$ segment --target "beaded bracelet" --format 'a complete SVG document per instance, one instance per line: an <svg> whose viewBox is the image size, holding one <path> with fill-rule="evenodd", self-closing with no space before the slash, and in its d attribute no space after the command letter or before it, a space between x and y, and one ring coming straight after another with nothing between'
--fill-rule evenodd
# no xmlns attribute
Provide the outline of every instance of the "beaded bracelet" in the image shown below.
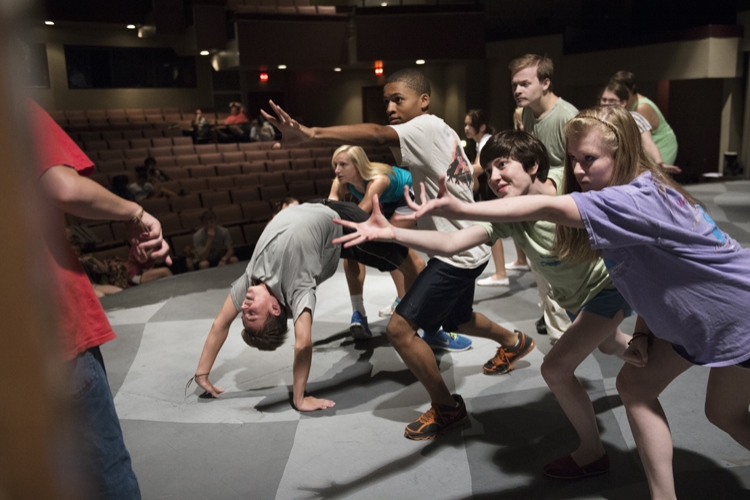
<svg viewBox="0 0 750 500"><path fill-rule="evenodd" d="M142 218L144 214L144 210L143 208L139 206L139 210L134 214L131 220L131 222L135 224L139 224L141 228L144 232L149 232L149 229L145 224L142 219Z"/></svg>

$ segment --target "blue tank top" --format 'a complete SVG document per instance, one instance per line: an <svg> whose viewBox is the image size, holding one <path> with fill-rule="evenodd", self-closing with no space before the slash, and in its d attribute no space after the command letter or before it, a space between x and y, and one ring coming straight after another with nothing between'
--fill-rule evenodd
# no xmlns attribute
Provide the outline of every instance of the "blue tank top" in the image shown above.
<svg viewBox="0 0 750 500"><path fill-rule="evenodd" d="M403 198L403 190L405 185L412 187L412 178L411 173L407 170L393 166L393 175L389 175L390 185L382 194L379 198L381 203L391 203L400 202ZM364 194L357 191L352 184L348 183L346 185L349 192L359 201L363 200ZM366 191L369 181L364 180Z"/></svg>

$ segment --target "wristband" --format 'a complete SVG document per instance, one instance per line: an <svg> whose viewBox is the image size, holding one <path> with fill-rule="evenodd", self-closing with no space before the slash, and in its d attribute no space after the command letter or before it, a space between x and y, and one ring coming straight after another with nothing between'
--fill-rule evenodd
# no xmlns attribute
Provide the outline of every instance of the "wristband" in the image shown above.
<svg viewBox="0 0 750 500"><path fill-rule="evenodd" d="M652 335L648 333L644 332L634 332L631 339L628 343L628 345L631 345L633 341L637 338L642 337L647 337L648 345L652 345L653 341Z"/></svg>
<svg viewBox="0 0 750 500"><path fill-rule="evenodd" d="M185 390L185 396L187 396L187 391L190 386L194 380L198 378L198 377L207 376L209 375L208 371L207 373L199 374L196 373L194 376L189 379L186 385Z"/></svg>

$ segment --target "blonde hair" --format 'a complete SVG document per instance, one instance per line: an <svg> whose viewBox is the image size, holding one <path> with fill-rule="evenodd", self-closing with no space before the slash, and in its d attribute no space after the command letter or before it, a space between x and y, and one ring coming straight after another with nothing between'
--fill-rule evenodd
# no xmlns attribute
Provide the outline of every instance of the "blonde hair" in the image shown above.
<svg viewBox="0 0 750 500"><path fill-rule="evenodd" d="M394 174L392 167L386 164L377 162L370 162L364 150L360 146L344 145L336 149L332 156L332 165L335 169L335 158L342 153L348 153L353 164L363 179L369 181L374 179L379 175L393 176Z"/></svg>
<svg viewBox="0 0 750 500"><path fill-rule="evenodd" d="M582 137L595 129L599 130L605 147L614 160L613 172L608 187L628 184L641 174L651 171L652 177L664 192L669 187L676 190L694 205L700 203L668 176L663 170L648 159L642 147L641 138L636 124L630 112L619 106L606 106L583 110L564 125L566 144L574 137ZM586 230L557 225L553 252L561 259L573 262L584 262L593 261L601 256L601 252L592 249ZM570 156L565 154L563 189L565 194L582 191L575 177Z"/></svg>

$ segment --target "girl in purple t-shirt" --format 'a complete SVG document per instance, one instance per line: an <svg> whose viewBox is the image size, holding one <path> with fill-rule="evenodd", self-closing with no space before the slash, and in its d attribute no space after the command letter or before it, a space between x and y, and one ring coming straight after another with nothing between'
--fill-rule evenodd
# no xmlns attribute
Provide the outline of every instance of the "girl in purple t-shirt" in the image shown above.
<svg viewBox="0 0 750 500"><path fill-rule="evenodd" d="M710 421L750 450L750 317L746 314L750 298L750 253L721 231L697 201L647 159L641 147L637 127L629 113L618 107L586 109L565 125L568 155L565 164L565 197L529 196L464 205L447 196L428 201L416 214L498 222L548 220L558 224L555 248L558 257L575 262L603 257L615 286L639 315L631 343L625 354L626 363L618 376L617 384L645 470L653 498L675 498L670 428L657 396L679 375L695 364L711 367L706 394L706 414Z"/></svg>

